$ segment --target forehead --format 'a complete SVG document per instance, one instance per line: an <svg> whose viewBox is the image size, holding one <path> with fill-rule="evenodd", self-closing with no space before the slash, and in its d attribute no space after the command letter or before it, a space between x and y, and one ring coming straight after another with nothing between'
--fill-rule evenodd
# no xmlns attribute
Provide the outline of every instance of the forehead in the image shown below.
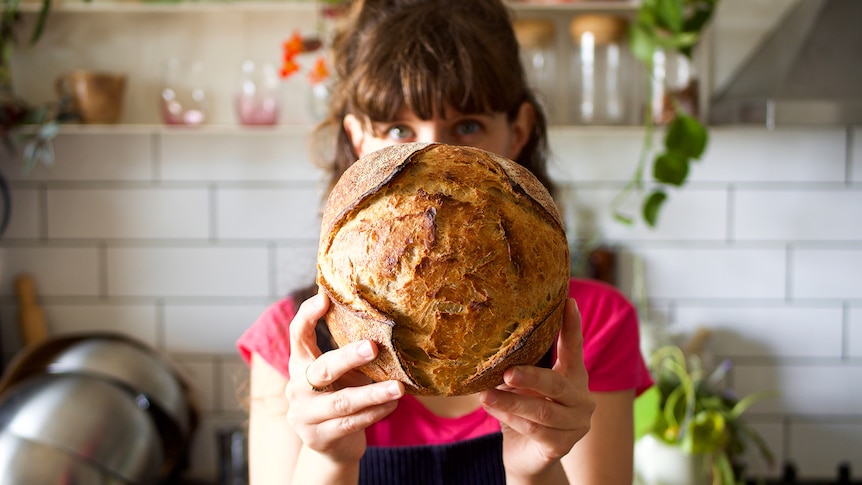
<svg viewBox="0 0 862 485"><path fill-rule="evenodd" d="M373 122L386 122L393 121L416 122L439 121L445 122L447 121L456 120L465 115L476 116L486 116L491 117L503 115L503 113L481 112L463 112L447 104L443 108L442 116L438 110L434 110L430 117L422 117L404 103L393 113L392 119L370 120Z"/></svg>

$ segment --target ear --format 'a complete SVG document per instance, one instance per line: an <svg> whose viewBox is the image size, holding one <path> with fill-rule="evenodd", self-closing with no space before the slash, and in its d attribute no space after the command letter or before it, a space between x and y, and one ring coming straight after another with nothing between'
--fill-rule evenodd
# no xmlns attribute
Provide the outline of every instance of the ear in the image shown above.
<svg viewBox="0 0 862 485"><path fill-rule="evenodd" d="M517 117L512 124L512 137L511 137L509 158L514 160L518 158L522 150L529 140L534 128L536 115L535 108L532 103L525 101L520 106Z"/></svg>
<svg viewBox="0 0 862 485"><path fill-rule="evenodd" d="M362 146L364 141L365 133L362 120L361 120L353 114L346 114L343 120L343 127L349 138L353 147L354 152L358 157L362 157L364 153Z"/></svg>

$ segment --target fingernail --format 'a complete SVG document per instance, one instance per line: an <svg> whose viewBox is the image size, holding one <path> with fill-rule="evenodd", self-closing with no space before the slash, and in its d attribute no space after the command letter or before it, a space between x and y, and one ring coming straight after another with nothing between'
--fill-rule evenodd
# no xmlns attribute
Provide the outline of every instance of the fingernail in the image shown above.
<svg viewBox="0 0 862 485"><path fill-rule="evenodd" d="M518 380L520 376L520 372L517 369L513 368L507 371L504 375L504 383L511 385Z"/></svg>
<svg viewBox="0 0 862 485"><path fill-rule="evenodd" d="M481 398L482 402L484 405L493 406L497 401L496 397L494 393L489 391L487 391L482 393Z"/></svg>
<svg viewBox="0 0 862 485"><path fill-rule="evenodd" d="M368 340L362 342L359 346L357 350L359 355L365 358L369 358L373 356L373 348Z"/></svg>
<svg viewBox="0 0 862 485"><path fill-rule="evenodd" d="M397 382L390 382L387 386L386 391L387 389L387 392L390 396L397 397L401 395L401 388Z"/></svg>
<svg viewBox="0 0 862 485"><path fill-rule="evenodd" d="M313 307L313 308L318 309L322 308L323 304L323 296L319 294L318 294L313 297L311 302Z"/></svg>

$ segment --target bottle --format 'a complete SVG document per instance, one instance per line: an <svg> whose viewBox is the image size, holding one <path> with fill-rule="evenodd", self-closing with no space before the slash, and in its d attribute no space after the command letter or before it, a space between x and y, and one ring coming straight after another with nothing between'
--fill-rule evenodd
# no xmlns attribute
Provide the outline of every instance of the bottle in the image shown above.
<svg viewBox="0 0 862 485"><path fill-rule="evenodd" d="M521 61L532 88L536 91L548 114L548 118L553 122L561 122L559 111L555 102L558 97L557 76L557 66L555 44L556 29L552 21L545 19L516 19L513 24L520 51Z"/></svg>
<svg viewBox="0 0 862 485"><path fill-rule="evenodd" d="M572 57L574 97L574 119L576 123L587 124L623 124L628 121L630 98L627 72L631 63L630 56L624 42L628 22L622 17L606 14L583 14L575 17L570 24L570 33L575 46Z"/></svg>

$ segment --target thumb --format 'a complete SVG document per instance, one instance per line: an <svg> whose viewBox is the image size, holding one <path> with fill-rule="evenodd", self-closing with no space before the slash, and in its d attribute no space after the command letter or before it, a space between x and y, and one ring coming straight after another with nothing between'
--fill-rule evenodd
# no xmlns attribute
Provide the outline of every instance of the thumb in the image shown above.
<svg viewBox="0 0 862 485"><path fill-rule="evenodd" d="M583 337L581 325L581 317L576 303L574 299L568 298L565 306L563 323L557 343L557 361L553 368L565 375L569 376L584 370L583 351Z"/></svg>

